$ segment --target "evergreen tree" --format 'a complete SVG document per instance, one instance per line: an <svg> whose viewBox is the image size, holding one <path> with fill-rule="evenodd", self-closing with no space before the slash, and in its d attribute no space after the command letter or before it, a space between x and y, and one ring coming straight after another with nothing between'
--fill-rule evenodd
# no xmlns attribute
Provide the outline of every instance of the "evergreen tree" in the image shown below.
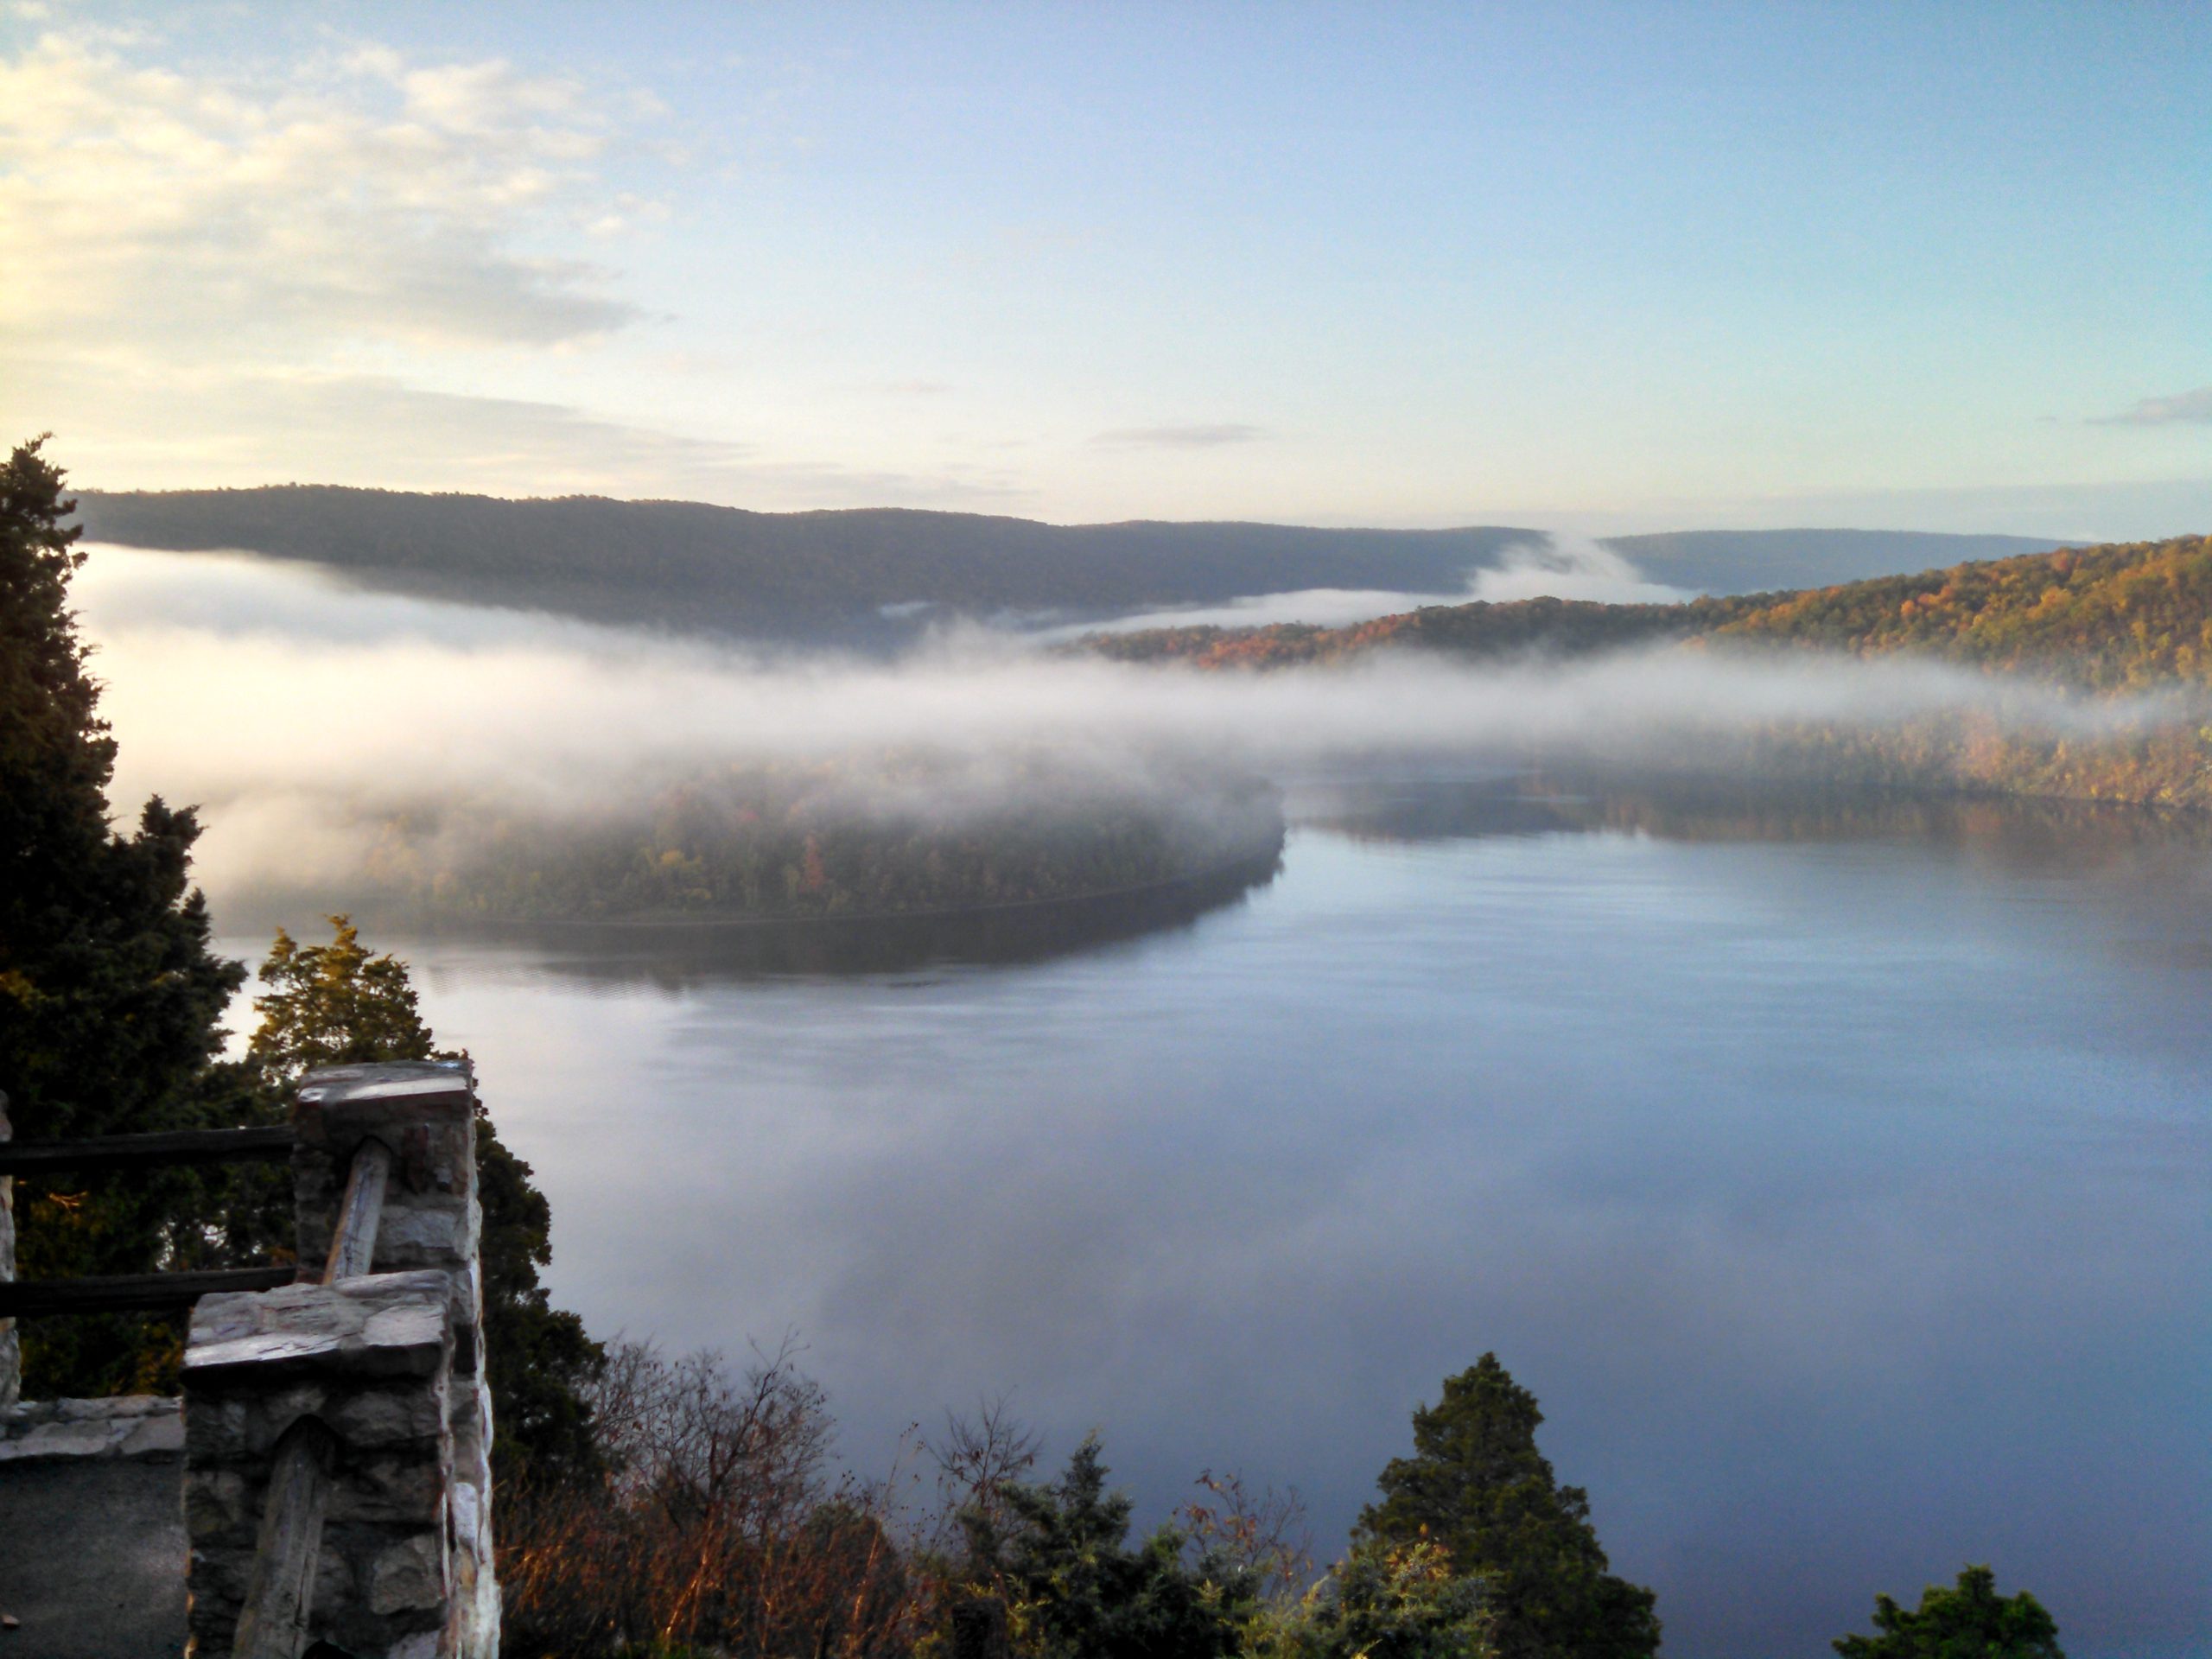
<svg viewBox="0 0 2212 1659"><path fill-rule="evenodd" d="M2031 1594L2024 1591L2006 1599L1997 1594L1993 1573L1987 1566L1971 1566L1961 1572L1955 1587L1927 1586L1916 1611L1907 1611L1888 1595L1877 1596L1874 1637L1848 1635L1831 1643L1842 1659L2064 1659L2054 1620Z"/></svg>
<svg viewBox="0 0 2212 1659"><path fill-rule="evenodd" d="M1133 1505L1127 1493L1109 1492L1098 1443L1092 1437L1077 1448L1060 1481L1041 1485L1009 1484L998 1490L996 1513L977 1508L963 1514L971 1568L984 1586L1006 1599L1020 1651L1039 1659L1223 1659L1236 1651L1238 1626L1248 1609L1185 1563L1183 1535L1164 1525L1132 1550L1126 1546Z"/></svg>
<svg viewBox="0 0 2212 1659"><path fill-rule="evenodd" d="M116 755L67 593L82 556L61 471L43 457L41 438L16 447L0 472L0 1081L17 1136L44 1138L198 1127L222 1121L206 1079L222 1039L219 1022L244 969L213 954L206 904L188 881L189 853L199 830L192 812L149 799L128 836L111 830L106 792ZM102 1179L27 1177L19 1183L19 1270L26 1278L150 1271L187 1256L209 1187L194 1171ZM26 1387L35 1395L92 1395L156 1383L177 1350L176 1320L84 1316L36 1321L23 1332Z"/></svg>
<svg viewBox="0 0 2212 1659"><path fill-rule="evenodd" d="M1614 1577L1588 1518L1587 1493L1560 1485L1535 1443L1541 1415L1534 1395L1517 1385L1493 1354L1485 1354L1473 1368L1446 1380L1441 1401L1414 1413L1414 1456L1392 1460L1379 1479L1383 1498L1363 1511L1358 1528L1362 1538L1408 1545L1427 1538L1445 1548L1456 1572L1484 1575L1499 1659L1649 1659L1659 1645L1654 1592Z"/></svg>
<svg viewBox="0 0 2212 1659"><path fill-rule="evenodd" d="M604 1359L575 1314L551 1307L537 1271L550 1262L549 1203L532 1181L531 1166L505 1147L479 1099L476 1144L482 1230L480 1248L485 1301L486 1370L493 1402L495 1491L512 1498L532 1486L557 1483L594 1467L595 1454L584 1389ZM268 992L254 1002L263 1019L249 1046L248 1063L264 1094L282 1100L308 1070L334 1065L464 1058L436 1048L404 963L391 955L372 956L347 917L333 916L330 944L302 946L280 929L259 973Z"/></svg>

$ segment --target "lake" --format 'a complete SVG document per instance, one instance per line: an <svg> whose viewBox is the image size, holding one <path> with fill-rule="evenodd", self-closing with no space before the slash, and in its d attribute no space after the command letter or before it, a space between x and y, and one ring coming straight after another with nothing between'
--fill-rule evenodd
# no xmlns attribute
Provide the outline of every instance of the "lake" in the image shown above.
<svg viewBox="0 0 2212 1659"><path fill-rule="evenodd" d="M1024 950L947 944L811 966L697 935L376 939L410 958L440 1038L470 1048L502 1134L534 1164L556 1211L555 1295L594 1329L731 1351L798 1332L862 1470L881 1467L901 1430L1006 1391L1059 1459L1088 1429L1154 1520L1207 1468L1300 1488L1327 1559L1442 1377L1493 1350L1547 1412L1541 1443L1563 1480L1584 1486L1617 1572L1656 1587L1670 1655L1804 1656L1973 1560L2046 1601L2075 1659L2199 1653L2212 1644L2212 857L2203 829L2083 810L1719 797L1501 779L1468 771L1307 782L1280 874L1211 908Z"/></svg>

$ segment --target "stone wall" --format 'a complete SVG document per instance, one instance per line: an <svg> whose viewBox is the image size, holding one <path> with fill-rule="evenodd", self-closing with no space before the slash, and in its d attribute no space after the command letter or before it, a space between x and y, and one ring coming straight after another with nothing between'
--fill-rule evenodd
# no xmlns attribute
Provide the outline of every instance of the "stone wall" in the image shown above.
<svg viewBox="0 0 2212 1659"><path fill-rule="evenodd" d="M499 1606L489 1526L491 1412L480 1375L481 1302L473 1087L458 1065L410 1064L337 1068L310 1074L297 1092L294 1173L302 1261L324 1260L355 1151L373 1138L395 1154L367 1274L335 1283L202 1298L193 1318L184 1367L192 1653L229 1654L265 1537L270 1476L290 1441L313 1446L324 1504L305 1634L352 1654L405 1659L478 1659L497 1654Z"/></svg>
<svg viewBox="0 0 2212 1659"><path fill-rule="evenodd" d="M20 1398L21 1368L19 1338L14 1318L0 1319L0 1420L10 1414ZM12 1282L16 1277L16 1233L13 1199L13 1177L0 1174L0 1282ZM5 1093L0 1093L0 1143L11 1139Z"/></svg>
<svg viewBox="0 0 2212 1659"><path fill-rule="evenodd" d="M173 1462L181 1456L184 1443L179 1400L168 1397L141 1395L16 1403L0 1410L0 1464L52 1459L115 1457Z"/></svg>

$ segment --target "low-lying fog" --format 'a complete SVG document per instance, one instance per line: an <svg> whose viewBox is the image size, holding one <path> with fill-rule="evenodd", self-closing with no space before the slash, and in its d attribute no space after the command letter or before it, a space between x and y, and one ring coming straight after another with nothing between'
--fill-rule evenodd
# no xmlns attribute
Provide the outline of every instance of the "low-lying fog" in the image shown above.
<svg viewBox="0 0 2212 1659"><path fill-rule="evenodd" d="M1672 603L1690 596L1688 591L1649 581L1622 555L1587 539L1554 531L1544 544L1509 546L1497 565L1476 569L1459 590L1434 592L1319 588L1243 596L1223 605L1186 607L1142 613L1103 622L1056 626L1039 632L1038 638L1063 640L1089 632L1124 632L1147 629L1211 625L1237 628L1286 622L1337 627L1432 605L1455 605L1475 601L1504 602L1541 596L1606 603Z"/></svg>
<svg viewBox="0 0 2212 1659"><path fill-rule="evenodd" d="M1553 664L1466 664L1416 657L1287 672L1203 674L1052 655L979 628L944 632L900 660L776 656L524 613L359 593L302 569L245 556L183 556L95 547L74 588L121 750L114 798L123 810L153 791L207 809L199 874L217 901L254 883L289 887L342 876L359 855L348 823L366 810L490 795L545 815L604 813L609 804L709 764L927 748L986 762L995 753L1048 749L1062 762L1140 789L1159 760L1213 757L1283 777L1306 766L1377 758L1574 751L1650 763L1717 757L1714 740L1774 721L1885 722L1948 711L2056 731L2102 731L2172 713L2165 703L2077 703L2049 690L1923 663L1741 655L1669 647Z"/></svg>

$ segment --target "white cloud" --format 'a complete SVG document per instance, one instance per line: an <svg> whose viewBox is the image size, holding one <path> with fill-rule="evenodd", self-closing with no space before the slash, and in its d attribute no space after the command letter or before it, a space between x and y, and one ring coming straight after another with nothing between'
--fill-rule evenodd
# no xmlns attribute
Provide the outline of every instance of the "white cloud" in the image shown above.
<svg viewBox="0 0 2212 1659"><path fill-rule="evenodd" d="M631 319L633 308L608 293L607 273L585 262L524 249L531 238L605 218L613 208L593 173L617 126L580 81L524 77L501 61L421 67L375 46L294 65L279 76L188 73L145 64L120 43L50 31L0 66L0 341L74 347L101 358L327 363L348 351L460 346L547 346L602 334Z"/></svg>
<svg viewBox="0 0 2212 1659"><path fill-rule="evenodd" d="M2212 423L2212 385L2171 395L2142 398L2126 411L2098 420L2096 424L2151 425Z"/></svg>
<svg viewBox="0 0 2212 1659"><path fill-rule="evenodd" d="M1200 424L1173 424L1114 429L1097 433L1090 442L1098 446L1176 448L1204 448L1257 442L1270 435L1264 428L1248 423L1224 423Z"/></svg>

